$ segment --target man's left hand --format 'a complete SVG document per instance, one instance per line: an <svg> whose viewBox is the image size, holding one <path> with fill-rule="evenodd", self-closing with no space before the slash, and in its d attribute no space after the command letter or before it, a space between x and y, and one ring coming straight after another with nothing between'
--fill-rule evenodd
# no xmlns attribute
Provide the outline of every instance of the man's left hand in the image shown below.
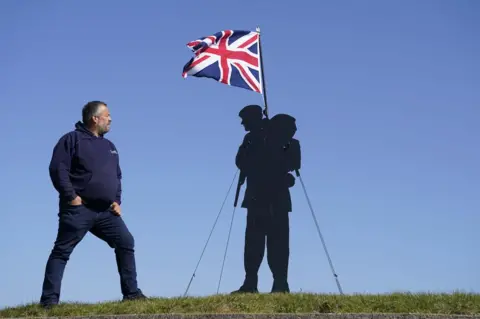
<svg viewBox="0 0 480 319"><path fill-rule="evenodd" d="M121 208L119 204L115 202L111 205L110 209L114 215L119 216L121 215Z"/></svg>

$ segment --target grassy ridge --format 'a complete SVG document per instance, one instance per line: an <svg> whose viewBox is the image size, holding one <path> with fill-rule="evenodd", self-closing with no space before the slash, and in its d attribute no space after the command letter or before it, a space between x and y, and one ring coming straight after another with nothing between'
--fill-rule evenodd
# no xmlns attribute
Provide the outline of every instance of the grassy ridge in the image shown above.
<svg viewBox="0 0 480 319"><path fill-rule="evenodd" d="M223 295L207 297L190 298L155 298L145 301L121 302L109 302L92 304L70 303L64 303L48 311L42 309L37 305L33 304L17 307L7 308L0 310L0 317L86 316L103 315L138 314L189 313L414 313L437 314L452 314L465 315L480 314L480 294L455 293L451 294L399 294L375 295L350 295L346 296L307 294L260 294L238 295Z"/></svg>

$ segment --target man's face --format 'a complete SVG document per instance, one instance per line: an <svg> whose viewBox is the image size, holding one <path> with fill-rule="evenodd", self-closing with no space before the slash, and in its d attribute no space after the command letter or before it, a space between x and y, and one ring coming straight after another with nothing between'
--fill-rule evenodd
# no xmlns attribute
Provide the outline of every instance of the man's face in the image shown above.
<svg viewBox="0 0 480 319"><path fill-rule="evenodd" d="M93 118L95 122L97 131L98 134L102 135L106 133L110 130L111 122L112 122L110 114L108 107L104 106L102 106L100 110L100 112L98 116L94 116Z"/></svg>

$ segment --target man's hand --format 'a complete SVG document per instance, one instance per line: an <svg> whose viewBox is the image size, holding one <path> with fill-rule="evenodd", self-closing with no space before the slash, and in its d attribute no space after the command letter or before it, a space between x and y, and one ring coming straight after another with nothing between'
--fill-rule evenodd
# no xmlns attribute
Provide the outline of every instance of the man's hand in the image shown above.
<svg viewBox="0 0 480 319"><path fill-rule="evenodd" d="M110 206L110 209L114 215L119 216L121 215L121 208L119 204L115 202Z"/></svg>
<svg viewBox="0 0 480 319"><path fill-rule="evenodd" d="M75 199L69 202L70 205L74 206L78 206L82 205L82 201L81 197L77 195Z"/></svg>

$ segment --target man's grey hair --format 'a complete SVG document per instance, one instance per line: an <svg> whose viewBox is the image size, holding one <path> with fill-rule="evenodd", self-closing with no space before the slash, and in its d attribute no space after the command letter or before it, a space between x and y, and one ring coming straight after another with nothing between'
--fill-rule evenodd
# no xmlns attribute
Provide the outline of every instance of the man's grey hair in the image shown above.
<svg viewBox="0 0 480 319"><path fill-rule="evenodd" d="M93 116L98 116L102 108L102 106L106 106L108 105L104 102L100 101L91 101L89 102L83 106L82 113L82 122L85 124L89 124Z"/></svg>

